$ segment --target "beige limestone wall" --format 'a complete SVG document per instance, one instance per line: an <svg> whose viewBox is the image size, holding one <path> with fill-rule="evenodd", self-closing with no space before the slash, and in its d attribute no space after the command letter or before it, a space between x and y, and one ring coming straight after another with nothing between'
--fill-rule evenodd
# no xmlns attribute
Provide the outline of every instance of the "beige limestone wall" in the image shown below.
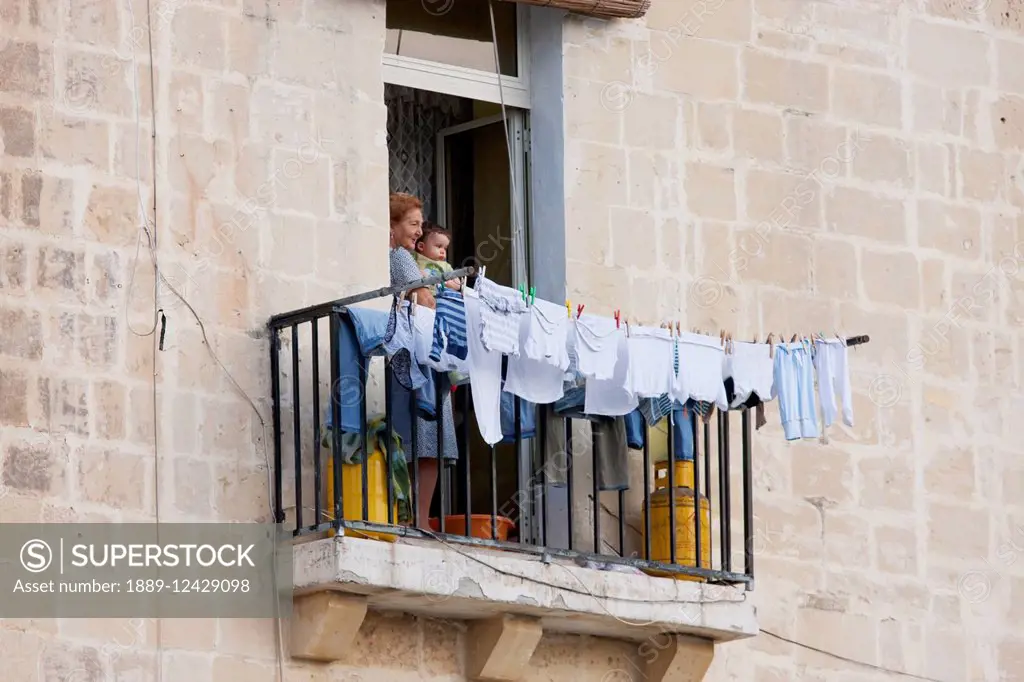
<svg viewBox="0 0 1024 682"><path fill-rule="evenodd" d="M270 424L266 321L269 315L387 284L387 160L380 56L385 38L382 0L150 0L12 0L0 2L0 503L0 522L156 520L167 521L268 519L270 496L261 418ZM278 680L272 620L10 620L0 620L0 677L11 682L197 682ZM285 679L296 682L463 681L462 625L371 613L360 634L359 652L337 666L285 663ZM540 644L531 680L601 678L610 667L633 669L634 648L623 643L555 636ZM190 310L163 285L154 293L153 263L138 216L140 204L151 218L157 257L164 275L202 318L210 347L254 404L260 418L208 353ZM168 317L163 351L155 349L154 302Z"/></svg>
<svg viewBox="0 0 1024 682"><path fill-rule="evenodd" d="M571 296L597 312L620 308L650 323L670 318L715 332L724 327L747 339L770 332L870 334L871 343L853 353L855 428L830 428L828 444L784 442L774 408L755 442L757 585L752 595L764 630L867 663L944 680L1024 680L1024 640L1017 625L1024 605L1021 451L1020 406L1024 164L1024 5L1006 0L860 0L854 3L801 0L656 0L645 20L612 25L575 19L567 23L567 91L568 283ZM764 636L718 649L710 680L881 680L889 677Z"/></svg>
<svg viewBox="0 0 1024 682"><path fill-rule="evenodd" d="M1021 380L1019 340L1020 149L1024 144L1024 15L1010 0L967 0L837 3L771 0L656 0L647 20L615 23L568 21L567 60L569 289L593 311L619 307L650 322L668 316L740 334L828 329L874 337L855 357L857 428L832 430L830 445L785 444L776 426L758 435L756 486L759 542L757 601L762 625L773 632L880 665L947 679L1016 679L1024 665L1024 647L1011 628L1022 609L1017 497L1021 488L1013 391ZM140 205L153 217L155 161L155 240L161 269L204 321L210 345L269 424L265 321L270 314L385 283L387 173L381 77L383 3L379 0L244 0L178 1L1 0L0 22L0 521L139 520L160 520L266 519L268 492L261 421L209 355L188 309L162 285L155 295L152 262L136 216ZM275 680L274 633L270 621L0 621L5 680L153 680L159 664L165 681ZM372 614L364 627L365 652L332 667L286 664L287 680L463 680L460 625ZM881 676L764 637L720 648L713 679L881 680ZM585 638L545 638L528 679L625 682L649 648ZM154 350L153 302L168 315L165 349Z"/></svg>

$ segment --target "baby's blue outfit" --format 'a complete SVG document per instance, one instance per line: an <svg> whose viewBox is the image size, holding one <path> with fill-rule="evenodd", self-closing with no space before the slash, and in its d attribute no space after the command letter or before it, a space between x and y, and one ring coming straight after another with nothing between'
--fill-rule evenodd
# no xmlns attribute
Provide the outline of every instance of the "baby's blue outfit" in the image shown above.
<svg viewBox="0 0 1024 682"><path fill-rule="evenodd" d="M806 343L779 344L775 347L774 368L774 390L779 402L779 409L785 438L790 441L805 438L817 438L819 434L815 403L813 363L811 346Z"/></svg>

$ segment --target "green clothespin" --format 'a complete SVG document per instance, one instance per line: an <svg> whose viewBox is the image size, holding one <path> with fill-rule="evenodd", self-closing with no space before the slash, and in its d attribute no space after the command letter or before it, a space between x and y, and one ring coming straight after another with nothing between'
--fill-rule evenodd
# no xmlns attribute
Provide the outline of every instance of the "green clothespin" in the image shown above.
<svg viewBox="0 0 1024 682"><path fill-rule="evenodd" d="M530 306L531 304L532 306L535 301L535 287L531 287L530 290Z"/></svg>
<svg viewBox="0 0 1024 682"><path fill-rule="evenodd" d="M526 302L527 301L526 290L525 284L521 284L519 287L519 291L521 295L524 302Z"/></svg>

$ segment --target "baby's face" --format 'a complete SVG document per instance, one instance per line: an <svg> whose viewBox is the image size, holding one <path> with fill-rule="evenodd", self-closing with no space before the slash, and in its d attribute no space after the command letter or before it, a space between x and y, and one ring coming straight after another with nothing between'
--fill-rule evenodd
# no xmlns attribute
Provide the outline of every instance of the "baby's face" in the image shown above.
<svg viewBox="0 0 1024 682"><path fill-rule="evenodd" d="M429 259L437 261L447 261L447 249L449 245L449 239L445 235L437 233L433 233L419 243L419 250L422 255Z"/></svg>

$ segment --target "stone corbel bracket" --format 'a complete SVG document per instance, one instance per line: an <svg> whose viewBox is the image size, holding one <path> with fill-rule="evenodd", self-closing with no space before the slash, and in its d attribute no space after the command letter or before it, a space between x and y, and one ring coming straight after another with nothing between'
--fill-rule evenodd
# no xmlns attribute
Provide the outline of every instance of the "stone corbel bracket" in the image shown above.
<svg viewBox="0 0 1024 682"><path fill-rule="evenodd" d="M292 658L322 662L334 662L342 659L352 646L368 610L368 599L364 596L325 590L295 597L290 625L289 652Z"/></svg>
<svg viewBox="0 0 1024 682"><path fill-rule="evenodd" d="M290 625L290 654L293 658L327 663L342 660L349 653L368 610L368 599L364 596L325 590L296 597ZM478 682L517 682L525 678L532 657L544 633L540 618L505 614L469 622L466 639L466 676ZM646 682L699 682L703 680L714 656L714 642L700 638L671 634L645 652L642 646L640 653L644 661L644 674Z"/></svg>

